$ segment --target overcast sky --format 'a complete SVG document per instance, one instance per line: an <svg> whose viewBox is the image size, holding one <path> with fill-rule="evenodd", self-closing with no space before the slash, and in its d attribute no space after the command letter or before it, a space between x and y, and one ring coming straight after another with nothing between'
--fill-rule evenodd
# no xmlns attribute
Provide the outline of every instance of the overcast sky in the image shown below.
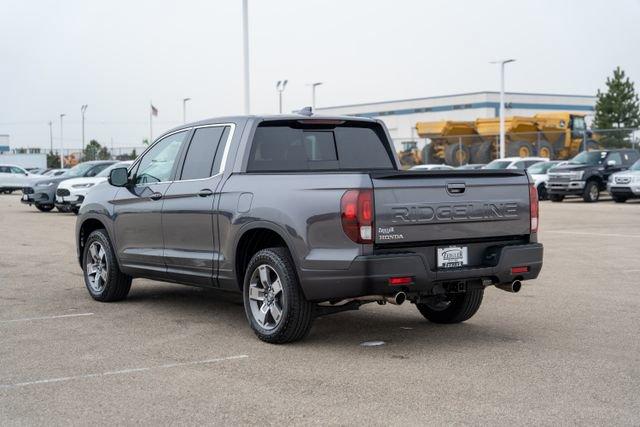
<svg viewBox="0 0 640 427"><path fill-rule="evenodd" d="M253 113L277 113L276 80L290 79L285 94L285 111L311 104L308 82L323 81L317 100L318 107L346 104L499 89L498 69L488 61L512 56L517 62L508 66L507 91L594 94L618 64L640 85L640 1L548 1L292 0L250 0L251 97ZM137 146L149 133L149 101L160 110L154 126L154 135L182 122L182 98L191 97L187 111L189 120L242 113L241 0L173 1L74 1L0 0L0 134L11 134L11 146L49 146L48 120L54 121L54 144L59 145L59 113L65 113L65 146L80 146L80 105L87 103L86 135L109 145L112 137L116 146Z"/></svg>

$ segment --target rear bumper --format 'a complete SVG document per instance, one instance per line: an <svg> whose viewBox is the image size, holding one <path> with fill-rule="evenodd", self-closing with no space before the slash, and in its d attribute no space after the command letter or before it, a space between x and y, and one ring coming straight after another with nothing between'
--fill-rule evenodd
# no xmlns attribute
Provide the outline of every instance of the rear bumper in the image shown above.
<svg viewBox="0 0 640 427"><path fill-rule="evenodd" d="M425 256L417 253L389 254L356 257L347 270L304 270L300 272L302 286L307 299L313 301L335 300L370 295L389 295L401 290L411 293L430 294L435 286L452 282L469 282L474 281L479 283L483 280L490 280L494 283L509 283L516 279L523 280L535 279L541 271L543 255L543 245L538 243L522 244L502 247L495 265L461 269L439 270L430 265ZM413 284L398 286L390 286L388 282L390 277L408 277L413 277ZM512 275L511 268L517 266L527 266L529 271Z"/></svg>

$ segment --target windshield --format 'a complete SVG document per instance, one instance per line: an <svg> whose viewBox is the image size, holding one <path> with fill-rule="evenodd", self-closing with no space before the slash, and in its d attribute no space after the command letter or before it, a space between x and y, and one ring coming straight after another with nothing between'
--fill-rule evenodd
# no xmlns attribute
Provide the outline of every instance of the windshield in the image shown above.
<svg viewBox="0 0 640 427"><path fill-rule="evenodd" d="M558 163L552 162L541 162L536 164L535 164L528 169L529 173L534 174L543 174L547 173L548 170L554 166Z"/></svg>
<svg viewBox="0 0 640 427"><path fill-rule="evenodd" d="M608 152L593 151L588 152L583 152L579 154L569 161L569 164L590 165L599 165L603 163L606 156Z"/></svg>
<svg viewBox="0 0 640 427"><path fill-rule="evenodd" d="M119 162L121 163L116 163L108 167L96 175L96 177L109 177L111 170L117 168L123 168L121 167L128 168L131 164L133 162Z"/></svg>
<svg viewBox="0 0 640 427"><path fill-rule="evenodd" d="M85 173L93 167L96 165L92 163L82 163L75 166L68 171L68 176L73 176L77 177L84 176Z"/></svg>
<svg viewBox="0 0 640 427"><path fill-rule="evenodd" d="M506 169L512 162L508 160L495 160L483 167L486 169Z"/></svg>
<svg viewBox="0 0 640 427"><path fill-rule="evenodd" d="M637 160L630 168L630 170L636 171L640 171L640 160Z"/></svg>

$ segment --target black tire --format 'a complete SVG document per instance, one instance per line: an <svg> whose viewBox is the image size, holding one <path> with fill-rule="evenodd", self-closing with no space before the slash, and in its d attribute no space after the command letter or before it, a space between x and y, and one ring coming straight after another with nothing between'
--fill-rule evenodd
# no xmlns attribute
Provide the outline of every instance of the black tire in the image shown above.
<svg viewBox="0 0 640 427"><path fill-rule="evenodd" d="M485 164L489 163L492 159L492 145L490 141L485 141L485 142L473 144L470 151L471 157L471 163L480 164Z"/></svg>
<svg viewBox="0 0 640 427"><path fill-rule="evenodd" d="M584 202L591 203L598 202L600 195L600 190L598 182L594 180L591 180L586 183L583 193L583 198Z"/></svg>
<svg viewBox="0 0 640 427"><path fill-rule="evenodd" d="M70 210L76 215L80 214L79 213L79 207L75 207Z"/></svg>
<svg viewBox="0 0 640 427"><path fill-rule="evenodd" d="M35 204L36 208L41 211L44 212L50 212L54 207L54 205L50 204Z"/></svg>
<svg viewBox="0 0 640 427"><path fill-rule="evenodd" d="M549 197L546 187L547 186L543 183L540 183L537 188L538 196L538 200L543 201L543 200L547 200Z"/></svg>
<svg viewBox="0 0 640 427"><path fill-rule="evenodd" d="M537 143L537 155L540 157L546 157L550 160L553 160L555 157L555 153L552 144L545 140L542 140Z"/></svg>
<svg viewBox="0 0 640 427"><path fill-rule="evenodd" d="M126 298L130 290L132 278L120 271L113 248L106 231L103 229L99 229L92 232L87 239L84 245L82 261L83 275L85 284L89 293L94 300L105 302L112 302L122 300ZM106 271L107 278L102 289L95 289L92 285L88 270L88 265L91 261L91 247L95 242L104 249L106 261L104 271Z"/></svg>
<svg viewBox="0 0 640 427"><path fill-rule="evenodd" d="M448 324L464 322L472 317L478 310L482 302L484 289L475 289L459 294L450 294L446 305L439 302L443 306L439 308L437 304L423 303L417 303L416 305L421 314L428 320L433 323Z"/></svg>
<svg viewBox="0 0 640 427"><path fill-rule="evenodd" d="M512 157L529 157L533 156L534 151L532 146L529 142L523 141L515 141L507 144L507 156Z"/></svg>
<svg viewBox="0 0 640 427"><path fill-rule="evenodd" d="M445 164L452 166L458 166L467 164L470 160L470 153L469 149L466 145L462 144L451 144L446 146L445 151Z"/></svg>
<svg viewBox="0 0 640 427"><path fill-rule="evenodd" d="M246 316L252 329L260 340L274 344L282 344L300 340L307 335L313 323L315 306L306 300L300 287L294 264L287 249L278 247L261 250L254 255L250 261L245 272L243 288L243 296ZM258 271L259 267L265 265L269 267L276 273L281 284L282 292L280 303L281 312L279 321L274 321L275 325L271 328L263 327L254 316L253 310L257 307L250 304L259 304L249 297L252 276Z"/></svg>
<svg viewBox="0 0 640 427"><path fill-rule="evenodd" d="M564 200L564 196L563 195L555 194L549 194L549 200L552 202L561 202Z"/></svg>
<svg viewBox="0 0 640 427"><path fill-rule="evenodd" d="M438 157L437 157L436 153L434 149L434 145L432 142L431 144L424 145L426 146L422 149L422 160L424 164L431 164L442 163L442 159Z"/></svg>
<svg viewBox="0 0 640 427"><path fill-rule="evenodd" d="M629 199L625 196L622 196L613 194L611 195L615 203L624 203Z"/></svg>

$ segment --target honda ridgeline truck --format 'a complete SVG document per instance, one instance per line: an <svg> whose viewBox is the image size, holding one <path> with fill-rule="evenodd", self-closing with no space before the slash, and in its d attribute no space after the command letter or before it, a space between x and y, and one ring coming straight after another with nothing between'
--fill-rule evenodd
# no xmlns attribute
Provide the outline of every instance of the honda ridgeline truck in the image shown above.
<svg viewBox="0 0 640 427"><path fill-rule="evenodd" d="M491 286L517 293L522 281L537 278L542 266L543 248L537 241L538 197L524 170L492 170L402 171L384 123L367 118L314 116L308 110L298 115L233 117L203 121L178 127L159 137L129 168L114 168L107 182L94 186L81 206L76 229L77 253L87 289L96 301L116 301L126 298L133 278L141 277L242 293L248 323L260 339L275 344L303 339L316 316L356 309L363 303L413 303L427 320L438 323L459 323L472 317L480 306L485 288Z"/></svg>

